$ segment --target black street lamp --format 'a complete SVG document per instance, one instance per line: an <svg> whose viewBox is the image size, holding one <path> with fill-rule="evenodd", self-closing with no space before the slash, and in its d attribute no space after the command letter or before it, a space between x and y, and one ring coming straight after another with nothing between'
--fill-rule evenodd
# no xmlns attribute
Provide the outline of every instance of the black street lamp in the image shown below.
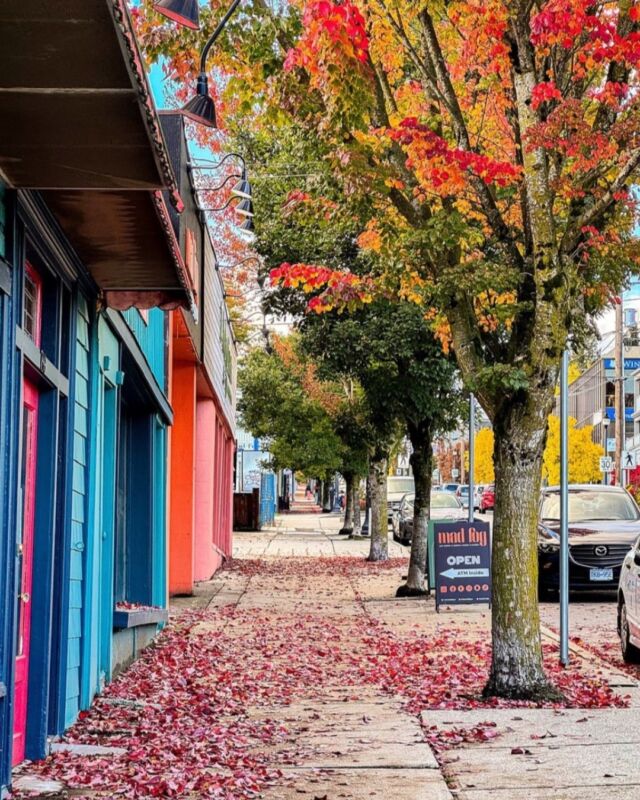
<svg viewBox="0 0 640 800"><path fill-rule="evenodd" d="M206 61L211 48L242 0L233 0L233 2L205 45L201 54L199 73L197 81L196 95L189 100L182 109L182 113L197 123L210 127L217 127L216 122L215 106L208 89L208 81L206 73Z"/></svg>
<svg viewBox="0 0 640 800"><path fill-rule="evenodd" d="M154 8L157 12L174 21L190 29L199 29L199 15L198 0L157 0L154 3Z"/></svg>

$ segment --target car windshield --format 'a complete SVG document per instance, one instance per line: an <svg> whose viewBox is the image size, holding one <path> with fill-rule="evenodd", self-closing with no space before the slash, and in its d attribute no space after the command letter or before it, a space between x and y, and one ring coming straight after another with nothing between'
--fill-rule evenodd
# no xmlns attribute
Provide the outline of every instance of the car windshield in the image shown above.
<svg viewBox="0 0 640 800"><path fill-rule="evenodd" d="M398 494L413 491L414 487L414 479L411 477L391 477L387 479L387 489L388 493Z"/></svg>
<svg viewBox="0 0 640 800"><path fill-rule="evenodd" d="M431 508L436 508L440 509L447 508L460 508L459 500L453 495L440 492L431 494Z"/></svg>
<svg viewBox="0 0 640 800"><path fill-rule="evenodd" d="M468 495L469 493L469 486L467 485L463 485L459 487L459 490L462 495Z"/></svg>
<svg viewBox="0 0 640 800"><path fill-rule="evenodd" d="M627 494L622 492L603 491L596 489L574 490L569 491L569 522L573 523L597 520L638 520L638 512L633 502ZM551 492L545 494L542 501L541 518L547 520L560 520L560 492Z"/></svg>
<svg viewBox="0 0 640 800"><path fill-rule="evenodd" d="M446 484L443 486L443 490L446 491L454 491L458 488L458 484L452 483L454 484Z"/></svg>
<svg viewBox="0 0 640 800"><path fill-rule="evenodd" d="M452 509L460 509L460 504L456 497L453 495L437 491L432 491L430 498L430 505L432 509L436 508L441 509L447 508ZM415 495L405 495L402 501L402 506L405 508L409 506L412 506L415 500Z"/></svg>

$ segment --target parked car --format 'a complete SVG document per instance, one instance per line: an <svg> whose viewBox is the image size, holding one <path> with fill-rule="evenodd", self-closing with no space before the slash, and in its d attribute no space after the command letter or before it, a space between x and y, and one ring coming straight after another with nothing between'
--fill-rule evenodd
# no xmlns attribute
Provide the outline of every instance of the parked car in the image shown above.
<svg viewBox="0 0 640 800"><path fill-rule="evenodd" d="M468 509L469 505L469 486L466 484L462 485L459 485L456 491L456 496L461 503L464 509Z"/></svg>
<svg viewBox="0 0 640 800"><path fill-rule="evenodd" d="M394 517L404 496L410 492L414 492L415 483L413 476L389 476L387 479L387 516L388 528L394 529ZM369 535L368 522L368 515L365 508L365 513L361 533L364 537Z"/></svg>
<svg viewBox="0 0 640 800"><path fill-rule="evenodd" d="M440 491L432 491L430 499L431 519L439 521L447 521L467 518L467 514L458 499L453 494ZM414 494L407 494L402 500L395 516L394 525L394 540L407 545L411 543L413 534Z"/></svg>
<svg viewBox="0 0 640 800"><path fill-rule="evenodd" d="M480 510L480 504L482 496L485 486L481 484L476 484L474 487L474 510Z"/></svg>
<svg viewBox="0 0 640 800"><path fill-rule="evenodd" d="M618 602L617 627L620 640L623 659L629 663L640 663L640 538L635 541L625 557L621 570L618 591Z"/></svg>
<svg viewBox="0 0 640 800"><path fill-rule="evenodd" d="M584 484L569 485L568 495L569 557L569 589L576 590L617 591L622 565L628 552L640 536L640 510L628 492L621 487ZM559 487L548 487L541 492L538 533L539 588L542 596L550 592L557 593L559 586L559 556L560 496Z"/></svg>
<svg viewBox="0 0 640 800"><path fill-rule="evenodd" d="M479 510L482 514L489 510L493 510L495 502L495 488L493 484L484 487L479 504Z"/></svg>
<svg viewBox="0 0 640 800"><path fill-rule="evenodd" d="M392 528L394 514L398 509L403 498L409 493L413 493L415 489L415 482L413 476L389 476L387 479L387 505L388 525Z"/></svg>
<svg viewBox="0 0 640 800"><path fill-rule="evenodd" d="M441 485L440 490L441 492L450 493L455 495L460 485L459 483L445 483Z"/></svg>

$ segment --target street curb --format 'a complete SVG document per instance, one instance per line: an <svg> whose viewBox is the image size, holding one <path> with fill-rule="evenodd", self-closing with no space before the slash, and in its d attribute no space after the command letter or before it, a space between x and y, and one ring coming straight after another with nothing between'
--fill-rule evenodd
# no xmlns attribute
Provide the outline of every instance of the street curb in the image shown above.
<svg viewBox="0 0 640 800"><path fill-rule="evenodd" d="M639 687L640 683L631 676L622 672L614 665L592 652L569 640L569 650L577 656L588 663L596 664L607 669L614 676L624 677L625 683L615 683L607 682L612 686ZM559 644L560 639L558 634L553 629L541 624L540 629L541 635Z"/></svg>

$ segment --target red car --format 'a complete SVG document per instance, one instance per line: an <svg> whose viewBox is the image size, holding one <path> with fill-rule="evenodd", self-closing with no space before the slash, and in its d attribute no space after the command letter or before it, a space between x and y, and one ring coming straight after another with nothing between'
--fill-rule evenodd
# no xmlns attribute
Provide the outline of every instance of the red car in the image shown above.
<svg viewBox="0 0 640 800"><path fill-rule="evenodd" d="M494 510L494 493L495 489L494 485L489 485L485 487L480 500L479 510L482 514L488 510Z"/></svg>

